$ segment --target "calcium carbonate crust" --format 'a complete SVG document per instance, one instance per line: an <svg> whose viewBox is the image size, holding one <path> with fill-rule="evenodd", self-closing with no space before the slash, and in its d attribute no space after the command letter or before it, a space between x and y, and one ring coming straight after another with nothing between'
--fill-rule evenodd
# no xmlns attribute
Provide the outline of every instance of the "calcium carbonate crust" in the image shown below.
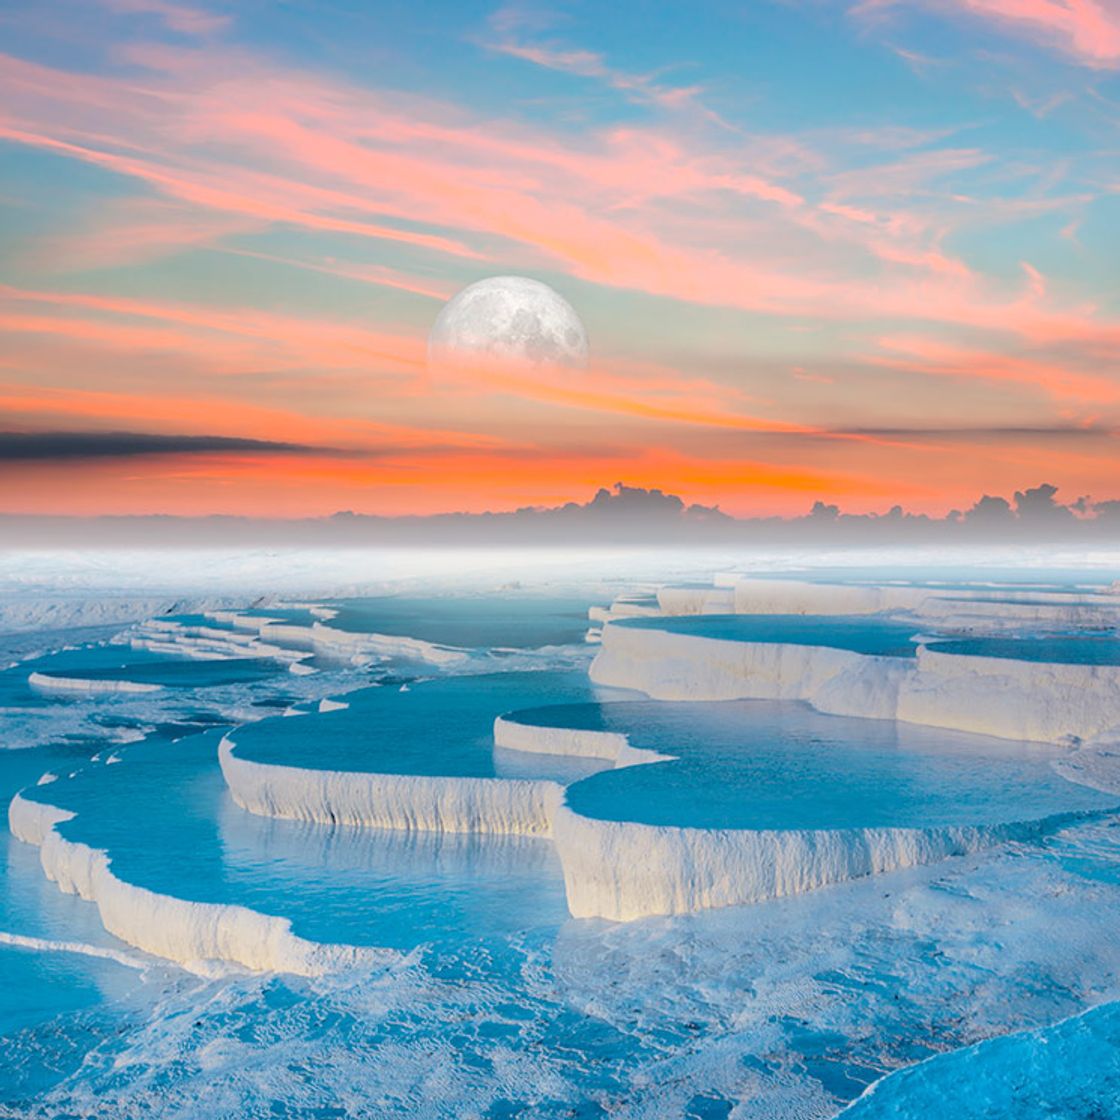
<svg viewBox="0 0 1120 1120"><path fill-rule="evenodd" d="M1077 816L1073 814L987 826L813 830L697 829L588 818L569 808L558 783L501 779L441 778L312 770L240 760L229 737L222 744L222 768L237 803L260 815L388 828L494 832L551 837L561 862L571 915L623 921L761 901L887 871L919 866L1014 840L1031 841ZM673 757L634 748L623 733L544 726L519 720L515 712L495 720L495 745L509 750L607 760L618 767L667 761Z"/></svg>
<svg viewBox="0 0 1120 1120"><path fill-rule="evenodd" d="M941 653L934 647L920 647L916 658L877 657L824 647L778 643L745 642L607 624L600 649L591 667L591 680L600 685L632 689L659 700L704 701L743 699L791 699L805 701L826 714L889 719L1004 738L1049 742L1088 740L1120 727L1120 666L1048 663Z"/></svg>
<svg viewBox="0 0 1120 1120"><path fill-rule="evenodd" d="M214 961L260 971L275 971L312 976L348 968L394 963L402 958L396 951L311 942L294 934L288 919L267 915L242 906L189 901L128 883L114 874L108 853L64 837L57 826L75 818L72 812L16 794L9 806L9 829L18 840L38 846L44 873L64 891L95 903L105 930L137 949L202 972L210 972Z"/></svg>

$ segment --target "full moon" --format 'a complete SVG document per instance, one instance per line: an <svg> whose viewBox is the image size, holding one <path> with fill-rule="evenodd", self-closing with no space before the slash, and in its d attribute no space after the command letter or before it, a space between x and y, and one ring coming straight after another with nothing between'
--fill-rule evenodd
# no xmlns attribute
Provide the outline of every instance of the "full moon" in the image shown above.
<svg viewBox="0 0 1120 1120"><path fill-rule="evenodd" d="M586 366L589 350L587 333L577 313L561 295L544 283L520 276L496 276L473 283L454 296L442 309L431 330L428 347L429 362L434 365L484 361L489 359L532 366L558 365L577 368Z"/></svg>

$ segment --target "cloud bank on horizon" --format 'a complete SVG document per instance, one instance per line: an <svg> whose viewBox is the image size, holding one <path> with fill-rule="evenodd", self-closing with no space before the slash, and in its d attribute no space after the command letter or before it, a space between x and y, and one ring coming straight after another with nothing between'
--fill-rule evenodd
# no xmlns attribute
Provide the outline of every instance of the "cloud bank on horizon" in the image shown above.
<svg viewBox="0 0 1120 1120"><path fill-rule="evenodd" d="M939 515L984 491L1009 493L1044 476L1073 497L1114 498L1120 404L1120 4L1117 0L809 0L649 11L645 6L439 4L417 10L352 3L271 8L149 0L51 1L0 15L0 247L0 468L6 513L322 515L341 508L388 515L562 504L617 476L739 514L803 514L816 499L858 511L894 505ZM429 329L445 300L470 282L512 272L556 287L586 322L594 349L587 369L437 378L424 360Z"/></svg>

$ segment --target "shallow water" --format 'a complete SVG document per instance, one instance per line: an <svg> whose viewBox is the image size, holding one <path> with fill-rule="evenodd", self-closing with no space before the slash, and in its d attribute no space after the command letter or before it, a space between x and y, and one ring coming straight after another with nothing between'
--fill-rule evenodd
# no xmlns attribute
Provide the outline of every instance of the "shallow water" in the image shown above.
<svg viewBox="0 0 1120 1120"><path fill-rule="evenodd" d="M851 821L876 808L895 821L1071 804L1068 797L1100 798L1051 775L1048 750L934 732L927 743L881 724L819 716L798 706L596 704L582 673L533 672L503 686L465 677L403 683L417 667L384 665L369 671L335 665L305 679L279 673L224 686L171 689L160 701L74 698L38 702L55 746L0 754L0 793L50 771L64 776L32 795L72 802L82 815L61 828L113 852L114 871L160 890L240 902L291 916L305 937L406 949L400 963L314 979L230 973L208 981L156 963L143 972L118 962L45 948L0 948L0 1117L479 1117L530 1120L582 1117L826 1120L883 1074L1014 1029L1044 1032L1007 1045L1030 1059L989 1068L916 1066L917 1090L897 1079L885 1115L930 1116L945 1085L978 1078L972 1120L1006 1068L1025 1086L1068 1086L1055 1100L1072 1107L1109 1082L1110 1013L1085 1020L1092 1039L1054 1023L1120 991L1120 851L1118 817L1082 821L1038 840L755 906L619 925L567 919L559 870L547 842L414 835L270 821L241 812L225 793L215 761L216 738L234 721L345 693L350 709L277 719L238 730L239 751L275 751L275 761L401 768L416 773L497 773L487 734L497 710L566 701L588 726L605 711L639 745L674 746L681 760L620 771L564 772L611 817L655 798L674 819L809 820ZM0 890L0 930L120 952L134 965L146 959L102 932L94 909L43 880L35 850L4 837ZM148 741L107 749L96 718L147 733ZM558 655L512 657L518 667L579 663L574 646ZM463 640L486 664L485 621ZM451 643L449 614L420 636ZM940 1090L921 1096L924 1073L937 1067ZM1099 1064L1103 1081L1083 1076L1085 1060ZM375 675L393 683L354 694ZM532 771L564 762L528 757ZM697 796L698 774L709 775L708 796ZM502 646L518 627L500 622ZM542 628L550 641L568 621Z"/></svg>
<svg viewBox="0 0 1120 1120"><path fill-rule="evenodd" d="M881 586L912 586L951 590L997 589L1011 591L1040 591L1060 593L1105 593L1116 576L1107 569L1064 567L1033 567L1028 569L990 565L947 565L911 567L893 564L888 574L882 567L855 566L815 566L811 568L750 572L749 578L782 580L792 578L820 583L860 583Z"/></svg>
<svg viewBox="0 0 1120 1120"><path fill-rule="evenodd" d="M601 600L583 596L542 596L505 591L485 594L450 596L388 596L331 600L326 605L338 612L327 624L343 631L406 636L450 646L528 649L581 642L588 627L588 608Z"/></svg>
<svg viewBox="0 0 1120 1120"><path fill-rule="evenodd" d="M493 750L492 730L495 717L514 709L542 702L592 699L597 694L584 671L530 671L455 676L374 687L346 694L347 709L254 724L237 730L232 736L240 759L316 769L465 777L500 777ZM524 760L537 776L567 780L588 772L588 763L580 759L542 758Z"/></svg>
<svg viewBox="0 0 1120 1120"><path fill-rule="evenodd" d="M1088 665L1120 665L1120 637L1112 636L1062 635L1047 635L1038 637L1009 638L997 637L982 637L938 642L932 648L939 653L997 658L1033 662Z"/></svg>
<svg viewBox="0 0 1120 1120"><path fill-rule="evenodd" d="M313 980L271 975L149 984L145 1009L112 1034L83 1036L91 1056L55 1089L0 1115L35 1117L81 1116L264 1117L279 1115L353 1117L621 1117L645 1120L669 1116L733 1114L755 1120L825 1120L883 1073L996 1033L1048 1024L1120 992L1120 947L1099 930L1120 917L1116 842L1105 824L1068 829L1039 846L1018 846L757 906L627 924L568 922L558 930L469 940L431 948L398 966ZM26 1048L46 1046L49 1036L39 1032L6 1041L5 1056L17 1062ZM1112 874L1086 878L1077 871L1087 848L1111 864Z"/></svg>
<svg viewBox="0 0 1120 1120"><path fill-rule="evenodd" d="M612 622L611 626L661 631L670 633L730 641L789 644L839 649L874 656L915 657L918 643L916 624L871 617L860 617L797 615L697 615L662 618L633 618Z"/></svg>
<svg viewBox="0 0 1120 1120"><path fill-rule="evenodd" d="M922 828L1032 820L1063 813L1096 811L1120 805L1120 799L1065 780L1049 765L1064 749L1037 743L1015 742L886 721L826 716L801 703L765 701L706 703L629 702L552 707L514 715L517 720L542 725L622 732L634 747L674 756L673 761L600 772L568 788L567 803L580 814L603 819L703 828L777 829Z"/></svg>
<svg viewBox="0 0 1120 1120"><path fill-rule="evenodd" d="M114 874L128 883L195 902L243 905L265 914L292 919L294 933L314 941L410 949L422 943L556 924L568 917L559 868L551 843L532 839L387 832L258 818L239 809L229 796L216 760L221 729L168 744L140 744L117 751L118 764L88 763L70 776L25 791L25 796L79 814L56 827L64 837L109 853Z"/></svg>
<svg viewBox="0 0 1120 1120"><path fill-rule="evenodd" d="M990 1120L1013 1116L1020 1120L1105 1120L1117 1114L1120 1097L1120 1004L1111 1003L1049 1026L990 1040L933 1059L889 1077L842 1114L846 1120L922 1120L945 1113L949 1100L954 1120ZM967 1094L958 1091L967 1084Z"/></svg>
<svg viewBox="0 0 1120 1120"><path fill-rule="evenodd" d="M63 895L42 875L37 851L14 840L5 827L0 833L0 1040L45 1036L43 1043L26 1047L0 1042L5 1055L0 1083L0 1100L14 1092L41 1092L81 1060L84 1046L100 1041L96 1035L84 1040L74 1031L78 1023L86 1023L85 1030L103 1029L114 1016L105 1009L141 986L138 970L112 959L125 948L104 931L93 908L71 896ZM0 750L0 799L5 804L15 792L47 771L64 772L87 761L89 749L79 745L57 745L28 750Z"/></svg>

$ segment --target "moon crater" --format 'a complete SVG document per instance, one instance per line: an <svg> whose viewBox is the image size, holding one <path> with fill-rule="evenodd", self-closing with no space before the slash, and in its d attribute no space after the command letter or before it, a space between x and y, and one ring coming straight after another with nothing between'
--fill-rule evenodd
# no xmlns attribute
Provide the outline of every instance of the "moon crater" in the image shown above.
<svg viewBox="0 0 1120 1120"><path fill-rule="evenodd" d="M558 292L542 282L520 276L498 276L476 282L463 289L444 306L433 325L429 338L429 361L436 365L492 360L532 366L561 366L581 368L587 365L589 350L588 334L575 310Z"/></svg>

